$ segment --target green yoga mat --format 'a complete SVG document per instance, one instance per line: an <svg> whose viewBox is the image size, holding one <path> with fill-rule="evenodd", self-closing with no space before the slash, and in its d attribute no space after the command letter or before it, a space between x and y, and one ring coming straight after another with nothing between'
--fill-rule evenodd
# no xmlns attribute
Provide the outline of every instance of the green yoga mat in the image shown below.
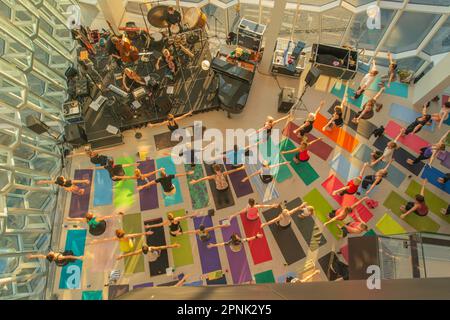
<svg viewBox="0 0 450 320"><path fill-rule="evenodd" d="M440 218L450 224L450 215L444 215L439 211L443 208L447 208L449 203L445 201L430 191L429 189L425 188L425 201L430 211L437 215ZM406 191L406 194L413 198L420 193L421 188L420 184L413 180L412 180L409 186Z"/></svg>
<svg viewBox="0 0 450 320"><path fill-rule="evenodd" d="M194 210L205 208L209 206L209 199L206 182L202 182L194 185L190 185L190 181L194 180L198 180L204 177L204 171L202 165L197 164L194 169L189 165L185 165L185 172L194 171L194 175L188 175L187 178L188 187L193 209Z"/></svg>
<svg viewBox="0 0 450 320"><path fill-rule="evenodd" d="M260 145L259 149L263 159L269 161L270 165L274 165L284 161L283 157L281 157L280 153L280 149L281 145L274 145L273 141L269 138L268 142L265 142ZM292 174L287 166L281 166L276 168L274 174L278 183L281 183L291 178Z"/></svg>
<svg viewBox="0 0 450 320"><path fill-rule="evenodd" d="M194 263L189 235L183 235L175 237L170 236L171 244L177 243L181 245L181 247L171 251L173 256L174 262L174 267L180 267L193 264ZM175 217L178 217L186 215L186 211L183 209L176 211L171 211ZM188 222L185 220L181 221L181 226L183 231L188 231Z"/></svg>
<svg viewBox="0 0 450 320"><path fill-rule="evenodd" d="M101 291L83 291L82 294L82 300L103 300L102 295L103 292Z"/></svg>
<svg viewBox="0 0 450 320"><path fill-rule="evenodd" d="M307 186L311 184L319 178L319 175L308 162L301 162L296 164L293 160L296 155L295 152L291 154L287 154L283 156L286 160L291 162L291 165L294 170L301 179ZM295 149L296 147L290 139L286 139L281 142L281 151L287 151Z"/></svg>
<svg viewBox="0 0 450 320"><path fill-rule="evenodd" d="M418 231L437 232L440 226L430 218L426 216L425 217L421 217L413 213L410 214L403 220ZM393 213L400 217L403 213L400 209L401 206L406 204L408 201L400 196L400 195L393 191L391 193L383 204L386 208L390 209Z"/></svg>
<svg viewBox="0 0 450 320"><path fill-rule="evenodd" d="M393 219L390 215L386 213L377 223L376 226L379 231L384 235L390 235L403 234L407 232L404 228Z"/></svg>
<svg viewBox="0 0 450 320"><path fill-rule="evenodd" d="M136 180L130 179L131 180L126 180L115 182L114 191L114 206L123 210L125 209L131 207L135 202L137 197L136 184ZM116 159L116 164L131 164L135 163L134 157L121 157ZM124 168L125 174L127 176L133 176L134 174L135 167L131 166L131 167Z"/></svg>
<svg viewBox="0 0 450 320"><path fill-rule="evenodd" d="M126 234L143 233L141 214L137 213L135 214L127 214L123 216L123 228ZM144 262L144 255L135 255L137 256L128 257L124 259L125 269L125 274L131 274L143 272L145 271ZM133 251L139 250L144 243L144 238L146 238L142 236L140 237L134 238L134 247Z"/></svg>
<svg viewBox="0 0 450 320"><path fill-rule="evenodd" d="M272 270L270 270L257 274L255 274L255 280L257 284L271 283L275 283L275 279Z"/></svg>
<svg viewBox="0 0 450 320"><path fill-rule="evenodd" d="M327 201L317 189L314 189L302 199L314 207L316 215L321 222L324 223L329 220L329 214L333 209L331 205ZM337 222L334 222L326 226L331 233L336 239L340 239L339 236L342 233L338 226Z"/></svg>

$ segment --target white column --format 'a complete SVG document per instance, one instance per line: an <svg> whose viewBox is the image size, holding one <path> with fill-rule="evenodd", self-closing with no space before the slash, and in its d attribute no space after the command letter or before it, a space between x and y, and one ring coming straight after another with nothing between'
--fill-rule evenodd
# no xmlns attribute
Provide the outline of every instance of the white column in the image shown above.
<svg viewBox="0 0 450 320"><path fill-rule="evenodd" d="M123 0L98 0L99 7L103 14L105 20L109 21L114 29L115 32L118 33L118 29L120 25L125 9L125 4Z"/></svg>
<svg viewBox="0 0 450 320"><path fill-rule="evenodd" d="M270 67L273 54L278 36L281 29L285 9L287 0L276 0L271 15L270 22L266 30L265 36L265 40L264 53L260 66L261 71L264 73L270 73Z"/></svg>

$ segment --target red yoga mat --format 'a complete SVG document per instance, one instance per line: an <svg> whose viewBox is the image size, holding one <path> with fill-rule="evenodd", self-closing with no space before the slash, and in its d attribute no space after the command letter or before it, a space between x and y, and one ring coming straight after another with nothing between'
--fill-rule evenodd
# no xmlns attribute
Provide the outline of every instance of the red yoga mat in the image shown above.
<svg viewBox="0 0 450 320"><path fill-rule="evenodd" d="M336 176L332 175L325 181L322 185L327 192L331 195L333 191L344 187L344 185ZM337 195L332 197L342 206L351 206L359 200L353 195L346 194L342 196ZM356 207L356 210L363 221L367 223L369 221L373 218L373 214L369 210L369 209L362 204ZM356 220L354 212L351 215L354 220Z"/></svg>
<svg viewBox="0 0 450 320"><path fill-rule="evenodd" d="M422 148L426 147L430 145L430 143L416 135L412 133L408 135L400 138L398 142L404 145L416 153L420 154ZM402 127L394 121L389 121L389 122L385 129L385 134L391 138L395 139L401 131Z"/></svg>
<svg viewBox="0 0 450 320"><path fill-rule="evenodd" d="M259 239L256 239L248 243L253 260L255 265L273 260L271 254L267 240L263 230L260 228L261 222L260 218L254 221L249 221L246 216L246 211L241 214L241 219L246 237L252 237L259 233L263 234L263 237Z"/></svg>

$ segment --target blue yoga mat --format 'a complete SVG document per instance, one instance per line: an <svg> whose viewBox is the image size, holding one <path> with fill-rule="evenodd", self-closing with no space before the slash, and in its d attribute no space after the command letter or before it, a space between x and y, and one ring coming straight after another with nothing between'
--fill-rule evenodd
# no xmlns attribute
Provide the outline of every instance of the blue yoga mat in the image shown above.
<svg viewBox="0 0 450 320"><path fill-rule="evenodd" d="M348 90L348 102L354 105L360 109L361 109L364 104L370 99L365 95L360 96L357 100L354 100L353 98L355 94L355 90L354 90L350 88ZM342 100L344 96L346 86L340 83L336 83L332 90L331 91L332 94L338 97Z"/></svg>
<svg viewBox="0 0 450 320"><path fill-rule="evenodd" d="M386 82L384 94L387 94L396 96L401 97L407 99L408 97L409 86L407 84L399 82L392 82L389 88L387 86L387 82ZM381 77L377 77L375 81L373 82L369 88L371 90L375 91L379 91L379 89L378 85L381 81Z"/></svg>
<svg viewBox="0 0 450 320"><path fill-rule="evenodd" d="M76 261L65 266L61 270L59 289L81 289L81 276L83 261L77 259ZM71 250L75 256L83 256L84 254L86 238L87 230L83 229L77 230L70 230L67 232L65 250Z"/></svg>
<svg viewBox="0 0 450 320"><path fill-rule="evenodd" d="M279 191L277 189L275 180L268 184L263 183L259 175L251 177L250 180L254 188L260 196L260 202L265 203L270 202L280 197ZM258 160L258 164L255 165L253 164L246 165L248 175L253 174L261 168L261 164Z"/></svg>
<svg viewBox="0 0 450 320"><path fill-rule="evenodd" d="M174 195L170 196L165 195L164 192L162 192L164 203L166 207L178 204L183 202L183 199L180 184L178 179L173 179L173 184L176 188L177 192ZM170 156L169 157L161 158L156 160L157 168L161 168L164 167L166 171L167 175L174 174L176 174L176 168Z"/></svg>
<svg viewBox="0 0 450 320"><path fill-rule="evenodd" d="M402 121L408 125L413 122L414 122L416 118L421 116L421 113L418 112L411 108L406 107L395 103L393 103L390 108L390 116L395 119ZM425 126L424 125L423 130L434 131L435 127L435 123L434 120L431 126Z"/></svg>
<svg viewBox="0 0 450 320"><path fill-rule="evenodd" d="M342 178L346 181L348 181L359 176L360 171L362 166L358 167L351 163L344 155L340 154L332 160L331 164L331 168Z"/></svg>
<svg viewBox="0 0 450 320"><path fill-rule="evenodd" d="M388 175L385 179L393 185L398 188L402 183L407 176L392 163L388 170ZM364 162L369 162L370 164L371 159L370 155L372 151L367 145L361 145L361 147L355 152L354 157ZM386 163L382 161L376 165L372 170L377 171L385 167Z"/></svg>
<svg viewBox="0 0 450 320"><path fill-rule="evenodd" d="M432 184L438 188L446 192L446 193L450 193L450 181L446 181L448 182L444 184L439 183L437 180L445 176L445 174L436 168L425 165L424 169L421 176L423 178L427 178L428 182Z"/></svg>
<svg viewBox="0 0 450 320"><path fill-rule="evenodd" d="M101 206L111 205L113 201L113 183L107 170L103 169L98 169L95 171L94 186L94 201L93 203L94 207Z"/></svg>
<svg viewBox="0 0 450 320"><path fill-rule="evenodd" d="M192 287L196 287L203 286L203 281L194 281L196 282L186 283L185 282L184 286Z"/></svg>

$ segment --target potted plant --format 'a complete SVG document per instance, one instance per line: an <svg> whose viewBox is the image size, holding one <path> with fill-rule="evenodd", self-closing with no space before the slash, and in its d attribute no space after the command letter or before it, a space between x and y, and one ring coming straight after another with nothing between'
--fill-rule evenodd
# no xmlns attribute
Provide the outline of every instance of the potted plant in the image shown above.
<svg viewBox="0 0 450 320"><path fill-rule="evenodd" d="M412 80L413 75L414 75L413 71L405 69L403 69L398 71L398 74L400 82L405 83L410 83Z"/></svg>

